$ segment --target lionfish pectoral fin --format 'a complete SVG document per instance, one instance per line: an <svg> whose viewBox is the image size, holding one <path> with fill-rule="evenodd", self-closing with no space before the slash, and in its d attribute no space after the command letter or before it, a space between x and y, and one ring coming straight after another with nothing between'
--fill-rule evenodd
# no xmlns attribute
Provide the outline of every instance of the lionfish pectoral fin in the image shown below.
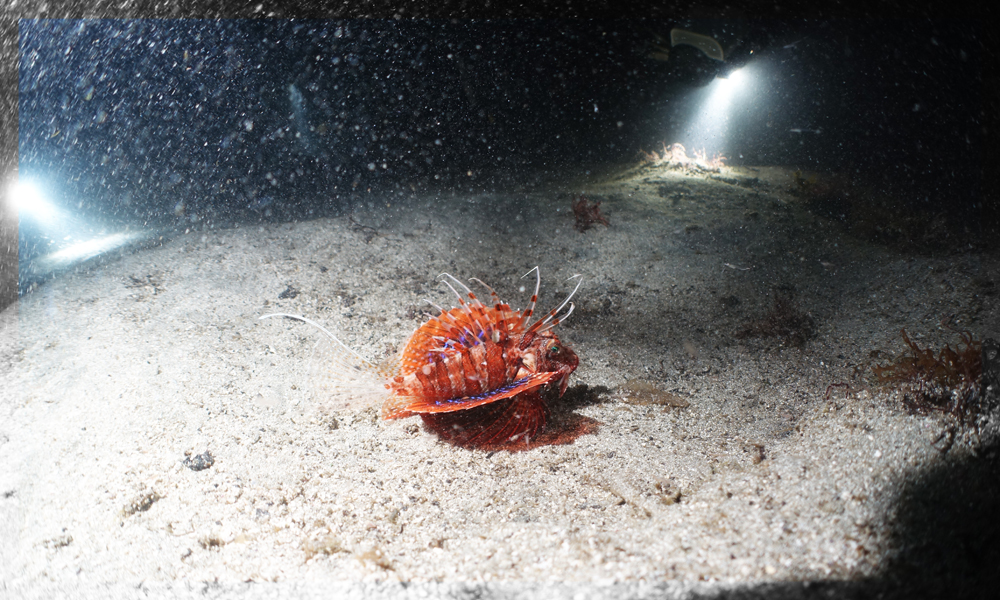
<svg viewBox="0 0 1000 600"><path fill-rule="evenodd" d="M443 413L424 413L420 415L426 424L442 438L463 447L486 449L505 449L512 450L529 448L534 440L543 432L548 416L548 411L543 400L536 394L530 392L505 401L479 407L472 410Z"/></svg>
<svg viewBox="0 0 1000 600"><path fill-rule="evenodd" d="M537 396L518 398L514 400L503 416L491 430L482 432L475 442L485 445L498 445L502 446L519 443L530 443L531 439L537 437L543 430L548 417L548 412L543 401Z"/></svg>
<svg viewBox="0 0 1000 600"><path fill-rule="evenodd" d="M558 376L558 372L545 372L541 373L535 373L511 384L479 395L442 400L415 398L402 409L410 413L438 413L465 410L516 396L525 392L539 388Z"/></svg>

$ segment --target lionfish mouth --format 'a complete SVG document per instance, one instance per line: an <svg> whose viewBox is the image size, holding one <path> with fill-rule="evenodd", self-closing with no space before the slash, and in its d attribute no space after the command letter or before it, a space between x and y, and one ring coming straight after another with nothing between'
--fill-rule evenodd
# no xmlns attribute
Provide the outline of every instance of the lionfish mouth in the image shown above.
<svg viewBox="0 0 1000 600"><path fill-rule="evenodd" d="M559 387L560 391L559 395L560 397L564 395L568 386L569 377L570 373L566 373L560 378L559 383Z"/></svg>

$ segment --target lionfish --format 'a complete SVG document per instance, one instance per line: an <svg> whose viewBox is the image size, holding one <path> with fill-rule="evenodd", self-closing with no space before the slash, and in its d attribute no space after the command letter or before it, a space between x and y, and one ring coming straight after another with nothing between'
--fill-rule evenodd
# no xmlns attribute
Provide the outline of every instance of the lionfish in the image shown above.
<svg viewBox="0 0 1000 600"><path fill-rule="evenodd" d="M549 416L547 401L557 390L560 398L566 391L569 377L580 361L572 349L560 341L553 329L572 313L574 306L570 301L582 282L580 274L572 277L580 280L563 302L543 318L531 322L541 282L538 267L534 268L537 284L525 311L512 310L490 286L475 278L471 279L489 291L493 308L482 303L468 287L450 274L443 273L444 282L458 298L459 306L447 310L429 301L441 313L429 319L414 332L398 358L378 367L357 354L316 321L297 315L275 312L260 319L280 316L300 320L320 329L333 342L330 360L316 365L317 376L329 407L337 409L357 409L382 401L381 416L387 420L419 415L428 428L445 440L461 447L510 449L538 438L544 429ZM467 301L449 281L465 291Z"/></svg>

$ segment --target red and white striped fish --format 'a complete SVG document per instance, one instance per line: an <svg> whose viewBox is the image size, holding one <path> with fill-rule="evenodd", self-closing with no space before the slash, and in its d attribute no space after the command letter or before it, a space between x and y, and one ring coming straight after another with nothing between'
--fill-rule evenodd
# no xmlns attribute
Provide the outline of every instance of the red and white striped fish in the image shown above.
<svg viewBox="0 0 1000 600"><path fill-rule="evenodd" d="M557 392L560 397L566 392L569 376L579 364L578 356L552 332L574 309L570 300L582 284L582 276L566 299L542 319L531 322L541 281L537 266L532 271L536 273L536 286L527 309L517 312L501 301L494 290L478 279L471 279L489 290L493 307L485 306L468 287L446 272L444 282L458 296L459 306L449 309L437 307L441 314L429 319L413 333L397 361L377 367L340 342L334 335L317 323L302 316L280 313L265 315L261 319L282 316L304 321L322 330L333 342L330 359L316 365L316 378L327 407L357 409L382 401L382 418L393 419L419 415L427 426L442 438L457 445L476 448L511 448L537 438L544 430L548 416L547 400ZM448 280L463 289L466 299Z"/></svg>

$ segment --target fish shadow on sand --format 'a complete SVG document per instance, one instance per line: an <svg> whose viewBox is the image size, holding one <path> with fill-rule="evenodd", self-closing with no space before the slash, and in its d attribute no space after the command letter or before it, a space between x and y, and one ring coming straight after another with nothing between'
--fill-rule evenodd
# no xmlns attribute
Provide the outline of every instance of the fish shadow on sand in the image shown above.
<svg viewBox="0 0 1000 600"><path fill-rule="evenodd" d="M604 386L588 386L587 384L579 383L567 389L566 393L560 398L549 403L550 411L550 421L546 430L539 438L532 443L532 448L544 445L562 445L571 443L581 436L596 433L600 426L600 422L592 418L574 412L581 408L602 403L611 395L611 389Z"/></svg>

